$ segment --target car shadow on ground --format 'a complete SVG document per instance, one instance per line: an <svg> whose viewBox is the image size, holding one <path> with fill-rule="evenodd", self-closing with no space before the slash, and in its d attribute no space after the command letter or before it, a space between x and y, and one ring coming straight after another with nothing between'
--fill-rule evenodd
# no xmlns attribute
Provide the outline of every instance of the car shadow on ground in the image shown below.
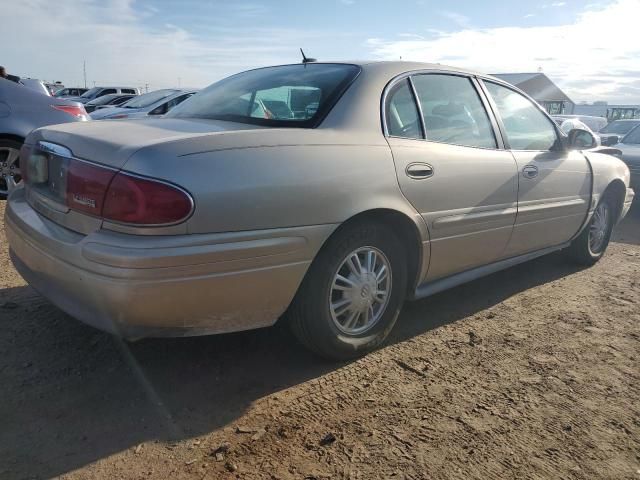
<svg viewBox="0 0 640 480"><path fill-rule="evenodd" d="M150 340L128 344L74 321L47 302L28 286L0 290L0 417L4 421L0 433L0 478L52 478L147 441L157 440L170 442L202 435L233 423L258 399L323 375L344 365L321 361L298 345L283 324L257 331L208 337ZM478 313L517 293L577 272L578 268L565 262L561 254L553 254L405 306L389 343L398 343L430 330ZM635 231L635 244L640 235Z"/></svg>

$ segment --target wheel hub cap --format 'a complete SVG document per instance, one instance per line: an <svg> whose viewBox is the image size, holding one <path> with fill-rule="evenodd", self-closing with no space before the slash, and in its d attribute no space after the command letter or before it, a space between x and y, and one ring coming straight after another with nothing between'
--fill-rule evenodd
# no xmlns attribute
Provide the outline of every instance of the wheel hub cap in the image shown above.
<svg viewBox="0 0 640 480"><path fill-rule="evenodd" d="M379 250L374 247L364 247L352 252L343 260L333 278L329 298L329 306L334 325L343 333L353 335L360 334L370 329L380 320L386 308L391 290L391 271L390 264L386 256Z"/></svg>
<svg viewBox="0 0 640 480"><path fill-rule="evenodd" d="M0 146L0 194L6 195L12 191L21 180L21 174L18 162L19 154L19 150L13 148Z"/></svg>

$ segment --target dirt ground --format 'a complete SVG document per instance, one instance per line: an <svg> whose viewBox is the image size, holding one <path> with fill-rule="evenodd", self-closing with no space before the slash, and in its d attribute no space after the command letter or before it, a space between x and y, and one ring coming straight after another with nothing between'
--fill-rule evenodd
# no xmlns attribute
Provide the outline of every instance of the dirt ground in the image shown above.
<svg viewBox="0 0 640 480"><path fill-rule="evenodd" d="M147 340L130 345L74 321L26 286L9 262L3 224L0 229L0 478L131 479L424 479L478 478L640 479L640 205L636 204L630 217L618 228L606 258L593 268L580 269L565 263L557 253L418 302L406 305L388 346L358 361L344 364L325 363L300 348L283 326L248 333L187 339Z"/></svg>

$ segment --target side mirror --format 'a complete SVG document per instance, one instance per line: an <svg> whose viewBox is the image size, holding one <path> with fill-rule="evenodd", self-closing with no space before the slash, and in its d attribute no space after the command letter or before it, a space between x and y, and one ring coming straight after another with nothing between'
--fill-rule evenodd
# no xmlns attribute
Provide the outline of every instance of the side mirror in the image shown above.
<svg viewBox="0 0 640 480"><path fill-rule="evenodd" d="M616 135L611 135L609 136L604 138L603 142L602 140L602 145L605 146L611 146L615 145L620 142L620 137Z"/></svg>
<svg viewBox="0 0 640 480"><path fill-rule="evenodd" d="M597 146L597 141L593 135L589 131L580 129L572 129L568 134L568 141L570 149L581 150L589 149L593 148Z"/></svg>

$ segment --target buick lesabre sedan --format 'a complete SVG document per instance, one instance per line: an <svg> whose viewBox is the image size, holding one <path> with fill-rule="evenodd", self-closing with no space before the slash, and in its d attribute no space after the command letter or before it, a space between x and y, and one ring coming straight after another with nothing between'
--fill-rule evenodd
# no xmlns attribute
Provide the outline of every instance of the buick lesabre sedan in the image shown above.
<svg viewBox="0 0 640 480"><path fill-rule="evenodd" d="M405 298L416 299L563 248L580 263L593 264L605 253L613 226L627 213L633 197L628 166L613 157L587 151L595 143L591 134L576 129L565 136L543 110L519 90L495 78L438 65L401 62L371 63L305 63L252 70L224 79L190 98L159 120L90 122L39 129L29 135L22 150L25 184L11 194L6 211L6 227L14 265L30 284L60 308L83 322L128 338L219 333L270 326L281 316L305 345L324 356L341 359L362 354L378 346L391 331Z"/></svg>

